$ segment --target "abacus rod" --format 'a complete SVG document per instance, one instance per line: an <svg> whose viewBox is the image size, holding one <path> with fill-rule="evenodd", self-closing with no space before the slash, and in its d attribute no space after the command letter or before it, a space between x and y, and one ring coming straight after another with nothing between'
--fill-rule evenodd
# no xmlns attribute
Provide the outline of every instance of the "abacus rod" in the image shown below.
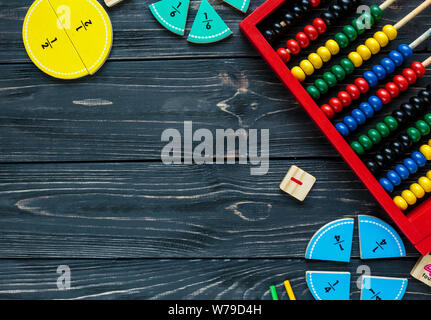
<svg viewBox="0 0 431 320"><path fill-rule="evenodd" d="M428 67L431 63L431 56L429 57L423 62L421 63L426 67Z"/></svg>
<svg viewBox="0 0 431 320"><path fill-rule="evenodd" d="M379 7L381 10L385 10L387 8L393 3L397 0L386 0L386 1L382 3Z"/></svg>
<svg viewBox="0 0 431 320"><path fill-rule="evenodd" d="M431 28L430 28L420 36L409 45L412 50L413 50L430 36L431 36Z"/></svg>
<svg viewBox="0 0 431 320"><path fill-rule="evenodd" d="M416 16L431 4L431 0L426 0L420 5L408 14L394 25L394 28L398 30L399 29Z"/></svg>

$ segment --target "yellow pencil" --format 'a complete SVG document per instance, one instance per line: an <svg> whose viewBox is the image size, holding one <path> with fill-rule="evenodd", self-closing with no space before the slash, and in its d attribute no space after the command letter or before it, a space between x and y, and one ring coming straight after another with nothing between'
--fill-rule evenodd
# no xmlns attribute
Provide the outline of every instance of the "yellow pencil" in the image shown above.
<svg viewBox="0 0 431 320"><path fill-rule="evenodd" d="M290 282L287 280L285 280L284 283L288 296L290 300L296 300L296 298L293 292Z"/></svg>

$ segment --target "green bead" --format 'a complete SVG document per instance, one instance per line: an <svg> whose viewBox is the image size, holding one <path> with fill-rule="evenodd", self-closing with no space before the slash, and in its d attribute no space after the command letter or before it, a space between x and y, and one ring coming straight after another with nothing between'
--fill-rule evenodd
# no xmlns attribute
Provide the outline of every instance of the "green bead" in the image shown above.
<svg viewBox="0 0 431 320"><path fill-rule="evenodd" d="M340 64L345 71L347 75L348 75L352 74L355 68L354 64L349 60L351 59L343 58L340 62Z"/></svg>
<svg viewBox="0 0 431 320"><path fill-rule="evenodd" d="M339 65L334 65L333 67L332 65L331 71L335 76L337 80L338 81L342 81L346 77L346 73L343 68Z"/></svg>
<svg viewBox="0 0 431 320"><path fill-rule="evenodd" d="M365 28L363 24L357 19L353 19L352 21L352 25L360 36L362 34L365 32Z"/></svg>
<svg viewBox="0 0 431 320"><path fill-rule="evenodd" d="M355 152L356 153L360 155L362 155L366 152L365 151L363 147L359 142L355 141L350 144L351 147Z"/></svg>
<svg viewBox="0 0 431 320"><path fill-rule="evenodd" d="M323 80L327 83L330 88L335 86L337 83L337 79L333 73L329 72L325 72L323 75Z"/></svg>
<svg viewBox="0 0 431 320"><path fill-rule="evenodd" d="M329 89L328 85L324 80L319 78L320 79L315 80L314 84L317 89L318 89L321 94L325 94Z"/></svg>
<svg viewBox="0 0 431 320"><path fill-rule="evenodd" d="M358 36L358 34L353 26L349 25L345 25L347 26L344 26L342 32L346 35L350 42L352 42L356 40Z"/></svg>
<svg viewBox="0 0 431 320"><path fill-rule="evenodd" d="M367 24L368 21L370 23L369 27L372 27L375 23L375 21L373 17L370 13L365 11L365 12L362 13L360 17L361 17L360 20L365 24L365 28L367 28L366 24Z"/></svg>
<svg viewBox="0 0 431 320"><path fill-rule="evenodd" d="M390 116L386 116L383 121L389 127L390 131L395 131L398 127L398 123L396 119L394 117Z"/></svg>
<svg viewBox="0 0 431 320"><path fill-rule="evenodd" d="M365 150L370 150L372 148L373 144L373 143L370 138L366 135L360 135L358 139L359 143L363 146Z"/></svg>
<svg viewBox="0 0 431 320"><path fill-rule="evenodd" d="M346 48L348 46L349 42L349 40L347 36L343 33L339 32L340 33L335 34L334 40L335 38L335 40L341 48Z"/></svg>
<svg viewBox="0 0 431 320"><path fill-rule="evenodd" d="M419 130L422 136L425 136L429 134L431 130L430 126L423 120L420 120L415 123L415 127Z"/></svg>
<svg viewBox="0 0 431 320"><path fill-rule="evenodd" d="M381 136L385 138L390 135L390 130L388 126L384 123L380 122L376 124L376 128L381 135Z"/></svg>
<svg viewBox="0 0 431 320"><path fill-rule="evenodd" d="M370 138L373 143L373 144L377 144L381 142L382 137L379 132L378 130L374 129L370 129L367 133L369 138Z"/></svg>
<svg viewBox="0 0 431 320"><path fill-rule="evenodd" d="M374 4L370 6L370 11L372 16L376 21L380 21L382 19L383 15L383 10L378 6Z"/></svg>
<svg viewBox="0 0 431 320"><path fill-rule="evenodd" d="M418 142L421 138L421 134L419 130L413 127L411 127L407 129L407 134L413 142Z"/></svg>
<svg viewBox="0 0 431 320"><path fill-rule="evenodd" d="M319 91L315 86L311 85L307 87L306 90L310 96L314 99L315 99L315 100L320 98L320 93Z"/></svg>
<svg viewBox="0 0 431 320"><path fill-rule="evenodd" d="M424 118L424 119L428 124L429 125L431 126L431 113L429 113L425 115Z"/></svg>

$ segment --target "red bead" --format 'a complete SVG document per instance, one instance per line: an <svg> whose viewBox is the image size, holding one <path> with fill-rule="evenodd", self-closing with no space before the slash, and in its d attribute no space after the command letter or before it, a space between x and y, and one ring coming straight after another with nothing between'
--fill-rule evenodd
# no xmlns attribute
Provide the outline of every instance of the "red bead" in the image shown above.
<svg viewBox="0 0 431 320"><path fill-rule="evenodd" d="M297 41L293 39L289 39L291 40L287 40L286 45L287 49L289 50L291 54L295 55L300 53L301 52L301 48Z"/></svg>
<svg viewBox="0 0 431 320"><path fill-rule="evenodd" d="M313 41L317 39L319 35L319 33L317 29L314 26L310 25L306 25L304 28L304 32L309 39L309 40Z"/></svg>
<svg viewBox="0 0 431 320"><path fill-rule="evenodd" d="M350 84L346 86L346 90L349 94L353 100L355 100L359 98L361 94L360 90L357 86L353 84Z"/></svg>
<svg viewBox="0 0 431 320"><path fill-rule="evenodd" d="M407 81L410 85L415 83L417 79L417 78L416 74L414 70L409 68L405 68L402 72L402 74L406 79Z"/></svg>
<svg viewBox="0 0 431 320"><path fill-rule="evenodd" d="M388 91L392 98L394 98L398 96L400 91L399 90L398 86L394 83L393 82L389 82L385 85L385 89Z"/></svg>
<svg viewBox="0 0 431 320"><path fill-rule="evenodd" d="M331 106L327 104L325 104L320 107L321 111L325 114L328 119L330 119L334 117L335 113Z"/></svg>
<svg viewBox="0 0 431 320"><path fill-rule="evenodd" d="M398 87L400 91L406 91L409 85L407 80L401 75L396 75L395 77L394 75L393 81Z"/></svg>
<svg viewBox="0 0 431 320"><path fill-rule="evenodd" d="M387 90L383 89L379 89L376 94L377 96L378 97L379 97L383 104L388 104L391 100L391 96L389 92Z"/></svg>
<svg viewBox="0 0 431 320"><path fill-rule="evenodd" d="M309 38L307 36L304 32L298 32L295 38L297 42L298 42L301 48L305 48L309 46L310 42Z"/></svg>
<svg viewBox="0 0 431 320"><path fill-rule="evenodd" d="M277 51L278 54L283 61L283 62L287 63L290 59L290 54L287 50L283 48L279 48Z"/></svg>
<svg viewBox="0 0 431 320"><path fill-rule="evenodd" d="M352 98L349 94L348 92L344 91L340 91L337 96L338 98L342 103L344 107L347 106L349 106L352 102Z"/></svg>
<svg viewBox="0 0 431 320"><path fill-rule="evenodd" d="M358 88L362 94L367 93L369 89L369 85L367 81L363 78L359 78L355 79L354 83Z"/></svg>
<svg viewBox="0 0 431 320"><path fill-rule="evenodd" d="M313 6L311 7L315 7L319 6L320 2L320 0L309 0L309 3Z"/></svg>
<svg viewBox="0 0 431 320"><path fill-rule="evenodd" d="M334 97L329 100L329 104L336 113L338 113L342 111L343 109L343 105L339 98Z"/></svg>
<svg viewBox="0 0 431 320"><path fill-rule="evenodd" d="M326 24L323 19L319 18L315 18L312 23L313 25L317 30L319 34L321 34L325 32L327 28Z"/></svg>
<svg viewBox="0 0 431 320"><path fill-rule="evenodd" d="M419 78L425 75L426 71L426 69L422 63L417 61L416 61L411 64L411 68L415 71L416 74Z"/></svg>

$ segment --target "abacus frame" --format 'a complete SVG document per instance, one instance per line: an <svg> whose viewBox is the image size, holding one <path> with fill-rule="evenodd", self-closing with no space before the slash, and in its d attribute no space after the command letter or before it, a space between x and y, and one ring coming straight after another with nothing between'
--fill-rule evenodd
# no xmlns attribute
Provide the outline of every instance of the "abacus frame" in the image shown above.
<svg viewBox="0 0 431 320"><path fill-rule="evenodd" d="M326 137L374 197L380 205L396 224L409 240L421 254L425 255L431 252L431 196L408 213L403 213L394 203L391 197L382 187L374 176L337 130L328 118L322 112L317 104L306 91L302 85L292 74L287 66L265 38L258 28L258 25L266 18L273 13L288 0L267 0L240 23L241 30L297 100Z"/></svg>

